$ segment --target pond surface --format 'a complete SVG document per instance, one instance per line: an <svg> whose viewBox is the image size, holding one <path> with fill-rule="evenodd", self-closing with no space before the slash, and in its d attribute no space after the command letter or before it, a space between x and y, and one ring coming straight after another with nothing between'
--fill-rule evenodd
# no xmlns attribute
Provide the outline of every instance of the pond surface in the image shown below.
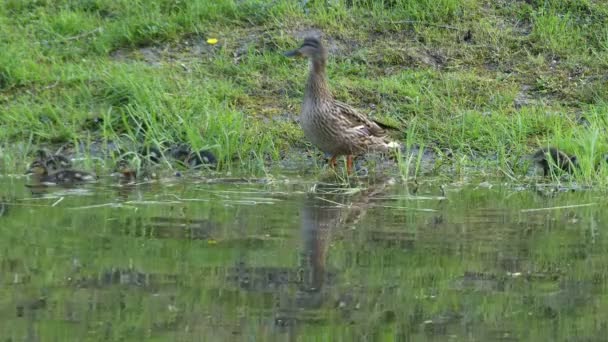
<svg viewBox="0 0 608 342"><path fill-rule="evenodd" d="M605 193L589 191L557 191L487 182L469 184L422 182L415 189L390 180L364 180L354 188L298 179L249 182L237 179L211 181L183 180L171 183L124 186L94 184L74 189L56 188L40 189L24 187L25 179L0 178L2 195L10 203L0 209L0 331L5 340L49 341L118 340L218 341L222 340L425 341L465 340L470 341L592 341L605 339L608 332L608 241L605 234L608 211Z"/></svg>

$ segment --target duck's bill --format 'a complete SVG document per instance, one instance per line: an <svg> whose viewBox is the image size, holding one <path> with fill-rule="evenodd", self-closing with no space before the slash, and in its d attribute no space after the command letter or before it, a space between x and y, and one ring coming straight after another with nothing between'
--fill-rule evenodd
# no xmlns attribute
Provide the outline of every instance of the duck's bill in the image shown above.
<svg viewBox="0 0 608 342"><path fill-rule="evenodd" d="M284 56L289 57L296 57L301 56L299 49L295 49L295 50L288 51L284 53Z"/></svg>

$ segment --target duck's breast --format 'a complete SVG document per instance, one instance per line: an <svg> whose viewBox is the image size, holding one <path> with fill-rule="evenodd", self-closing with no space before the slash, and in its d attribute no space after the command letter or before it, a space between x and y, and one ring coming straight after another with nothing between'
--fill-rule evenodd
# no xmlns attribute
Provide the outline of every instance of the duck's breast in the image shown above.
<svg viewBox="0 0 608 342"><path fill-rule="evenodd" d="M348 149L347 147L348 142L344 140L343 132L340 131L340 126L338 120L332 116L327 114L327 111L317 107L316 110L303 110L300 120L300 124L307 139L316 146L323 151L335 155L342 154L346 154Z"/></svg>

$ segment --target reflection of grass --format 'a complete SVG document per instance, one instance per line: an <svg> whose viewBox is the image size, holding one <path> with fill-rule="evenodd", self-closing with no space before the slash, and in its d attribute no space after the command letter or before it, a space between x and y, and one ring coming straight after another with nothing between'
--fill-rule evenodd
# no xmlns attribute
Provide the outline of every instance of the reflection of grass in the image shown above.
<svg viewBox="0 0 608 342"><path fill-rule="evenodd" d="M222 0L213 2L185 1L12 1L4 1L0 14L0 101L4 109L0 118L0 141L7 145L33 137L33 144L91 141L113 141L130 148L132 142L159 145L166 142L189 142L196 148L211 148L219 157L221 167L228 168L233 160L240 160L250 172L265 170L269 161L278 161L290 145L303 146L303 136L291 119L299 110L306 73L305 62L287 60L279 53L298 44L303 31L312 26L322 30L329 39L332 53L328 73L337 97L366 111L375 104L375 115L406 124L415 119L416 127L407 138L411 142L436 149L451 148L457 160L486 159L484 167L511 172L536 146L554 145L579 156L582 166L579 179L589 182L607 179L604 168L594 171L602 154L608 151L604 130L607 107L605 72L608 62L608 8L596 2L552 1L517 1L488 4L480 1L430 0L344 1L277 1L271 2ZM580 127L576 122L577 115L586 116L592 128ZM218 38L218 44L207 44L209 37Z"/></svg>

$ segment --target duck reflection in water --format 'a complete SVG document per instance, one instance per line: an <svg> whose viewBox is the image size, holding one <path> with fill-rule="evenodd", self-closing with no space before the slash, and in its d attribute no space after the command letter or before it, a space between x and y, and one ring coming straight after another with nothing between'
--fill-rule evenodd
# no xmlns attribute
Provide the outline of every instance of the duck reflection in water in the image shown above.
<svg viewBox="0 0 608 342"><path fill-rule="evenodd" d="M300 254L299 286L297 299L299 306L308 306L317 307L321 305L321 298L317 298L324 284L326 270L325 266L326 256L331 240L332 229L339 225L340 219L345 207L325 201L313 194L309 194L300 210L302 248Z"/></svg>
<svg viewBox="0 0 608 342"><path fill-rule="evenodd" d="M241 250L242 254L238 258L235 266L227 271L227 280L238 286L242 291L272 294L274 299L273 326L290 334L295 332L295 327L303 322L313 322L323 318L322 308L338 302L340 295L334 285L339 274L339 269L328 269L327 262L331 255L331 244L336 238L341 239L350 236L348 228L355 226L365 215L371 204L371 200L383 193L390 181L386 180L366 185L364 189L325 184L316 184L302 201L299 209L300 225L300 246L298 254L298 264L294 266L278 266L251 265L245 249Z"/></svg>
<svg viewBox="0 0 608 342"><path fill-rule="evenodd" d="M275 317L275 324L282 327L290 326L298 321L310 319L315 320L315 315L312 311L302 317L302 309L313 310L319 309L325 304L332 301L330 290L336 276L336 271L328 270L326 266L331 252L330 248L334 237L344 235L344 229L355 225L365 214L372 198L384 191L386 183L375 184L364 190L353 195L350 188L337 188L317 185L313 191L307 195L300 209L300 221L301 249L299 253L299 265L296 295L283 291L279 295L279 309Z"/></svg>

